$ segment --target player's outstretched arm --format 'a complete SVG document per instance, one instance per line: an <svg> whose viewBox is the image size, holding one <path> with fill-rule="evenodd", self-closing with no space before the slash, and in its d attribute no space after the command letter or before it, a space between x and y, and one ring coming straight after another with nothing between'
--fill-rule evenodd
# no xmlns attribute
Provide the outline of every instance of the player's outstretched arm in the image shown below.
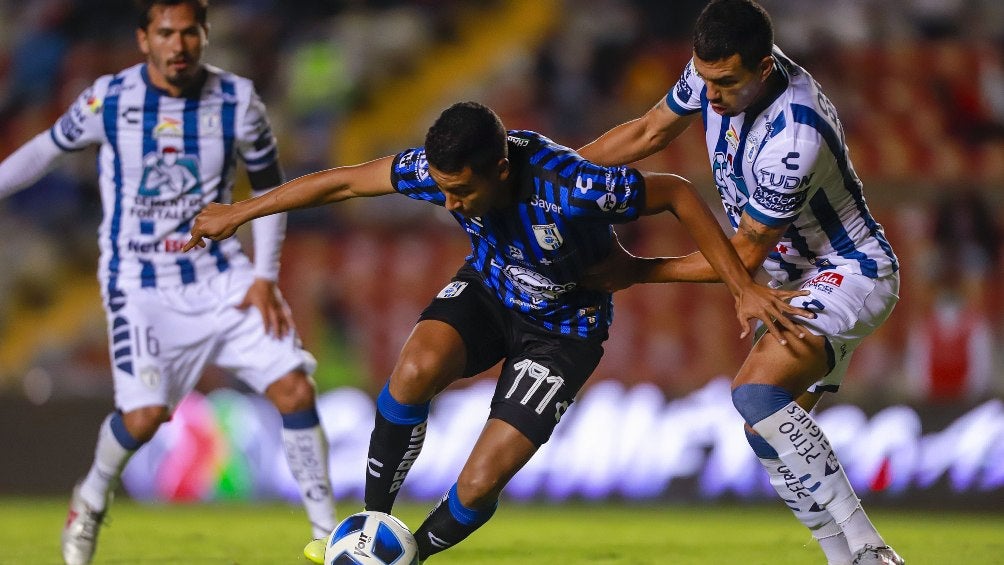
<svg viewBox="0 0 1004 565"><path fill-rule="evenodd" d="M677 175L642 172L646 180L646 205L643 213L647 215L667 211L672 212L684 225L698 246L700 253L664 263L676 268L676 276L690 275L690 279L678 278L672 280L691 280L695 282L711 282L715 277L702 269L705 262L735 297L737 314L744 337L751 332L750 319L760 319L782 344L786 343L785 332L804 338L804 329L787 317L794 315L812 317L812 312L789 305L788 300L807 293L800 291L779 291L756 284L750 273L759 263L752 265L744 262L724 233L708 207L689 181ZM640 276L666 275L667 273L641 271ZM758 258L761 264L764 256Z"/></svg>
<svg viewBox="0 0 1004 565"><path fill-rule="evenodd" d="M642 116L619 125L609 130L593 141L577 150L581 156L594 163L607 166L621 165L638 161L663 149L689 126L696 115L680 116L670 109L663 98Z"/></svg>
<svg viewBox="0 0 1004 565"><path fill-rule="evenodd" d="M229 205L213 203L208 205L195 218L191 232L191 239L183 246L184 251L205 246L204 237L218 241L232 236L241 225L253 219L281 212L302 208L315 207L359 197L370 197L393 193L395 190L391 182L391 164L394 158L389 156L362 164L329 169L302 176L287 182L262 195Z"/></svg>
<svg viewBox="0 0 1004 565"><path fill-rule="evenodd" d="M0 199L12 194L33 184L43 177L53 166L63 153L53 140L47 130L37 135L19 148L0 163Z"/></svg>

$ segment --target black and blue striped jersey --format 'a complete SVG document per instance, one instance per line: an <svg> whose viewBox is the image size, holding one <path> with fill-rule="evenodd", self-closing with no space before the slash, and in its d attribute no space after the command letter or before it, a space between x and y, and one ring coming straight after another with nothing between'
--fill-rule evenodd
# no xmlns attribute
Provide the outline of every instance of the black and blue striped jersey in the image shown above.
<svg viewBox="0 0 1004 565"><path fill-rule="evenodd" d="M470 237L472 251L466 260L481 276L483 282L507 308L517 311L530 323L548 332L581 337L605 336L612 319L612 298L610 293L587 290L577 286L584 271L609 253L612 242L612 224L629 222L637 219L645 197L644 179L637 170L623 166L603 167L585 160L574 151L532 131L509 131L508 145L511 174L517 185L518 197L512 206L496 209L481 217L468 218L452 213ZM430 176L424 147L399 152L393 163L391 180L397 191L409 197L443 206L446 198Z"/></svg>

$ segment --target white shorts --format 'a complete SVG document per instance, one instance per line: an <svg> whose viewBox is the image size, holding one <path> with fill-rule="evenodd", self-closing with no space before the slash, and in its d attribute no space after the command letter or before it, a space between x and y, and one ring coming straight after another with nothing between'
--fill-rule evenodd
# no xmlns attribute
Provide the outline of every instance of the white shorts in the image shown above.
<svg viewBox="0 0 1004 565"><path fill-rule="evenodd" d="M213 364L228 370L257 392L263 393L270 384L294 370L302 369L309 377L317 366L313 356L301 347L299 338L294 331L279 339L267 334L260 311L253 306L243 310L237 309L254 279L252 270L233 268L207 280L171 288L133 289L111 299L104 297L117 408L125 412L147 406L166 405L172 410L196 386L207 364Z"/></svg>
<svg viewBox="0 0 1004 565"><path fill-rule="evenodd" d="M900 280L898 272L876 279L839 267L780 285L773 283L769 286L776 288L809 290L810 295L798 297L791 301L793 305L811 310L818 315L813 319L797 317L794 319L814 334L826 337L831 369L825 377L808 388L810 392L835 392L844 378L853 352L862 340L873 332L888 318L898 301ZM758 337L763 334L764 327L758 330Z"/></svg>

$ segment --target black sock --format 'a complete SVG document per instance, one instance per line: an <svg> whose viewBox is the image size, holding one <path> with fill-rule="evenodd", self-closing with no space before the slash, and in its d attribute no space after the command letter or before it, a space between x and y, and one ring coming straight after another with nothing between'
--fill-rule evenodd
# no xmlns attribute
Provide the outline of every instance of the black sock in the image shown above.
<svg viewBox="0 0 1004 565"><path fill-rule="evenodd" d="M465 507L461 504L457 495L457 486L455 483L446 496L445 495L416 531L415 536L418 546L420 559L423 560L456 544L463 540L489 520L497 508L497 502L484 509L476 510Z"/></svg>
<svg viewBox="0 0 1004 565"><path fill-rule="evenodd" d="M417 405L407 405L398 403L390 394L386 385L378 397L374 429L371 435L368 453L364 503L366 509L390 513L397 495L408 472L420 453L424 444L426 432L429 403Z"/></svg>

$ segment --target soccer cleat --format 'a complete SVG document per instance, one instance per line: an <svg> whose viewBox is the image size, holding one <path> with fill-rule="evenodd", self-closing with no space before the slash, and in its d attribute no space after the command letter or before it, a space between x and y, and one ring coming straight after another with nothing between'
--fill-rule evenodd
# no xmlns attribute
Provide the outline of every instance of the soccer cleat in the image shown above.
<svg viewBox="0 0 1004 565"><path fill-rule="evenodd" d="M66 522L61 537L61 542L63 558L67 565L86 565L90 564L95 551L99 530L104 520L106 511L95 511L83 500L79 493L80 484L74 487Z"/></svg>
<svg viewBox="0 0 1004 565"><path fill-rule="evenodd" d="M879 546L865 545L862 549L858 550L853 556L852 565L904 565L905 561L888 545Z"/></svg>
<svg viewBox="0 0 1004 565"><path fill-rule="evenodd" d="M321 538L310 541L304 548L303 552L305 557L311 562L319 565L323 564L326 547L325 546L325 538Z"/></svg>

